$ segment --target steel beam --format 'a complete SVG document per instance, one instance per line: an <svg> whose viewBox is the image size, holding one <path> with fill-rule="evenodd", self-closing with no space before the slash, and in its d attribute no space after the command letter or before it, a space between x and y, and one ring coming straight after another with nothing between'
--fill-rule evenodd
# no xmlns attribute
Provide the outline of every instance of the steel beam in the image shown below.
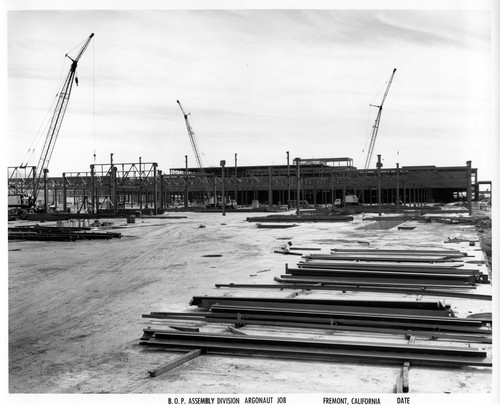
<svg viewBox="0 0 500 405"><path fill-rule="evenodd" d="M305 290L327 290L340 291L377 292L381 293L430 296L445 297L449 297L461 299L484 300L491 301L493 296L485 294L465 293L453 291L449 289L443 290L432 288L420 288L416 287L410 288L387 287L383 286L378 287L374 286L342 285L338 286L334 285L312 284L302 283L291 283L269 284L243 284L233 283L221 284L215 284L215 288L233 288L256 289L277 289L282 290L286 289ZM469 289L473 289L476 287L470 286Z"/></svg>
<svg viewBox="0 0 500 405"><path fill-rule="evenodd" d="M393 249L361 248L332 248L331 251L337 253L369 254L378 254L382 255L389 254L420 255L435 255L439 256L456 257L464 257L468 254L457 250L439 249Z"/></svg>
<svg viewBox="0 0 500 405"><path fill-rule="evenodd" d="M399 277L387 278L384 279L375 277L374 278L360 277L310 277L294 276L284 274L279 278L275 277L275 281L286 282L313 283L334 284L338 285L343 284L354 285L391 286L404 287L409 286L428 287L430 286L438 288L458 287L461 286L465 287L468 285L464 282L459 280L434 280L419 278L408 278L402 281Z"/></svg>
<svg viewBox="0 0 500 405"><path fill-rule="evenodd" d="M413 364L429 366L477 366L492 367L492 362L483 351L458 347L427 346L376 343L372 344L364 342L339 342L323 340L299 339L280 337L248 336L201 333L173 332L166 331L162 332L156 331L150 339L141 341L142 344L158 346L166 348L181 348L203 349L210 353L216 353L246 355L271 355L283 358L289 358L309 360L360 362L387 362L400 364L405 361L409 361Z"/></svg>
<svg viewBox="0 0 500 405"><path fill-rule="evenodd" d="M453 267L447 268L443 266L440 269L439 266L434 267L402 266L386 266L382 265L376 266L366 266L362 265L358 266L349 266L348 263L344 264L339 264L329 265L329 263L323 263L325 264L311 262L307 263L299 262L298 267L302 269L321 270L333 271L334 270L357 271L372 272L379 272L410 273L408 272L418 273L462 275L473 275L480 276L482 273L477 269L461 268Z"/></svg>
<svg viewBox="0 0 500 405"><path fill-rule="evenodd" d="M354 254L344 254L340 253L336 254L332 253L333 254L313 254L305 255L304 258L310 260L340 260L363 261L373 261L396 262L413 262L440 263L449 261L446 256L432 256L434 255L426 256L400 255L370 255L362 254L358 255Z"/></svg>
<svg viewBox="0 0 500 405"><path fill-rule="evenodd" d="M199 356L203 354L203 350L199 349L194 350L187 352L189 353L184 354L179 358L169 362L168 363L157 368L149 372L151 377L155 377L173 369Z"/></svg>
<svg viewBox="0 0 500 405"><path fill-rule="evenodd" d="M479 281L480 275L468 273L463 274L443 273L415 272L394 271L374 270L340 269L315 269L311 268L303 269L288 268L285 273L295 276L318 277L376 277L381 279L392 278L403 280L410 279L419 279L419 278L438 281L445 283L449 281L458 281L466 283L475 283Z"/></svg>
<svg viewBox="0 0 500 405"><path fill-rule="evenodd" d="M442 331L426 330L393 325L391 326L379 327L371 325L351 325L322 322L323 323L304 322L293 320L261 319L249 319L245 317L205 317L200 314L198 317L187 316L183 318L183 313L170 314L162 313L142 314L142 318L156 319L185 320L210 323L233 324L240 326L258 325L263 326L282 327L300 329L320 329L330 331L349 332L390 335L400 335L404 336L410 334L429 339L437 339L451 341L462 341L491 344L492 340L491 334L477 333L457 330L453 331ZM144 334L144 339L151 337L153 333ZM174 328L170 324L169 328Z"/></svg>
<svg viewBox="0 0 500 405"><path fill-rule="evenodd" d="M444 305L438 301L413 301L391 300L378 300L374 303L373 300L345 299L322 299L300 298L257 297L200 296L193 296L189 304L192 306L197 306L202 308L209 309L213 304L228 303L239 303L245 305L259 304L270 303L268 304L294 307L299 306L310 305L327 307L328 306L342 306L347 308L360 307L366 307L385 308L385 310L397 308L419 310L448 310L449 306Z"/></svg>
<svg viewBox="0 0 500 405"><path fill-rule="evenodd" d="M306 322L314 318L318 319L323 318L332 319L334 323L339 323L345 320L352 320L372 322L397 322L417 324L422 324L428 327L440 329L440 328L457 327L464 327L479 328L483 326L483 321L479 320L464 318L405 314L389 313L380 313L358 312L343 310L335 311L286 308L246 307L215 304L207 314L208 317L215 313L235 313L239 315L251 315L288 316L298 318L302 318Z"/></svg>
<svg viewBox="0 0 500 405"><path fill-rule="evenodd" d="M463 266L463 264L445 265L436 265L423 263L415 264L379 263L357 262L347 261L349 262L331 261L310 260L308 261L301 261L296 265L299 267L316 267L339 268L371 269L380 269L403 270L422 270L426 269L431 270L453 270Z"/></svg>

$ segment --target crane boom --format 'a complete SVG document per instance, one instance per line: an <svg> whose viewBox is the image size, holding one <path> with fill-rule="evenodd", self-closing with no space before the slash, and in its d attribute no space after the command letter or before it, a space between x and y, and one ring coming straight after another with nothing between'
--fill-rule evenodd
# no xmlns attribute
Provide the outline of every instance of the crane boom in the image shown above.
<svg viewBox="0 0 500 405"><path fill-rule="evenodd" d="M395 73L397 69L394 68L386 89L381 103L379 106L375 105L370 105L378 108L378 112L373 128L372 134L368 151L366 159L364 168L365 170L369 168L370 163L377 135L379 127L381 116L383 105L387 96L394 77Z"/></svg>
<svg viewBox="0 0 500 405"><path fill-rule="evenodd" d="M66 54L65 56L67 57L72 61L70 69L62 87L59 93L57 102L44 143L43 147L37 166L37 177L34 185L32 197L33 203L36 202L38 191L38 186L45 169L47 169L50 161L59 132L67 108L74 80L78 84L77 79L75 79L77 66L78 62L85 51L94 34L92 33L87 39L75 58L73 59Z"/></svg>
<svg viewBox="0 0 500 405"><path fill-rule="evenodd" d="M189 137L198 166L203 175L204 173L204 168L203 164L198 148L194 131L193 130L189 121L188 116L191 113L186 113L186 112L183 108L179 100L177 100L177 102L183 114L188 133Z"/></svg>

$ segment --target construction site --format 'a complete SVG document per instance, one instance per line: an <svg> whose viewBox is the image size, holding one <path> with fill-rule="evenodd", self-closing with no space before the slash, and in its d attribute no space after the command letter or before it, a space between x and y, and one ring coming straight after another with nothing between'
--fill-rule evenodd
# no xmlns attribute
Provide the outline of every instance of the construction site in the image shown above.
<svg viewBox="0 0 500 405"><path fill-rule="evenodd" d="M238 155L221 157L219 167L204 166L189 114L178 99L195 161L176 168L164 167L142 155L134 162L119 162L111 152L107 162L89 164L88 171L68 171L59 176L50 175L49 165L69 101L79 61L93 37L92 33L72 61L59 95L37 164L8 167L8 198L9 394L69 393L74 394L164 394L177 403L306 403L301 395L315 395L313 403L397 403L409 403L411 394L493 394L493 346L491 180L482 178L471 160L451 166L432 165L384 167L381 154L373 155L383 108L397 70L393 69L379 104L364 167L356 167L352 158L343 156L291 156L287 150L277 151L283 164L238 165Z"/></svg>

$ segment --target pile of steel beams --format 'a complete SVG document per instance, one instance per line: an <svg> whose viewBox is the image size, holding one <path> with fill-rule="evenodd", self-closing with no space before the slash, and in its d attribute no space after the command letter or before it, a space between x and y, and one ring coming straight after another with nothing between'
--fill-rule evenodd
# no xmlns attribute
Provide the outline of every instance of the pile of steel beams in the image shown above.
<svg viewBox="0 0 500 405"><path fill-rule="evenodd" d="M461 251L449 249L348 249L332 249L330 254L314 254L304 255L302 260L297 263L297 268L291 268L286 264L284 274L273 279L279 284L216 284L216 288L247 288L325 290L390 293L397 294L409 294L482 300L492 300L491 295L470 293L478 284L489 283L488 275L475 268L464 268L463 258L468 257ZM290 249L311 250L315 248L295 248ZM434 262L439 259L439 263Z"/></svg>
<svg viewBox="0 0 500 405"><path fill-rule="evenodd" d="M397 287L440 288L452 287L456 288L474 286L479 283L488 283L488 276L477 269L462 268L464 253L453 250L396 250L358 249L333 249L330 254L311 254L303 256L304 260L300 261L295 268L286 267L286 274L275 280L282 282L303 283L329 285L385 286Z"/></svg>
<svg viewBox="0 0 500 405"><path fill-rule="evenodd" d="M364 342L319 340L263 336L239 336L216 333L209 333L170 331L154 329L145 329L141 344L173 350L193 351L201 348L204 353L245 356L261 356L290 359L344 362L367 362L400 364L404 362L410 362L414 365L437 366L476 366L491 367L492 363L485 352L474 348L454 347L447 347L431 345L386 344L377 343L376 345Z"/></svg>
<svg viewBox="0 0 500 405"><path fill-rule="evenodd" d="M270 216L258 217L250 217L246 218L246 221L251 222L258 222L262 223L265 222L348 222L353 220L353 216L337 215L268 215Z"/></svg>
<svg viewBox="0 0 500 405"><path fill-rule="evenodd" d="M121 238L122 234L118 232L96 231L91 231L90 228L74 227L64 227L46 226L35 225L31 226L22 226L10 228L8 230L8 240L26 240L49 241L72 241L88 239L104 239Z"/></svg>
<svg viewBox="0 0 500 405"><path fill-rule="evenodd" d="M406 298L381 299L323 298L298 297L297 293L291 298L235 296L194 296L189 303L196 309L180 312L151 312L142 316L162 322L171 329L163 330L153 326L144 329L141 344L163 349L185 351L187 355L149 373L153 376L202 354L254 356L303 360L389 363L403 365L408 369L410 365L439 366L491 366L492 362L484 348L492 343L492 322L489 316L457 317L450 307L437 300L413 300ZM487 277L478 270L463 268L465 254L456 250L432 249L407 250L387 249L332 249L330 254L309 254L302 257L295 269L285 265L285 274L275 278L275 284L216 284L216 287L312 290L328 290L384 293L386 298L393 294L410 294L485 300L491 300L491 296L469 293L480 283L488 283ZM183 326L179 328L179 321L195 322L202 325L227 324L232 333L207 333ZM318 339L279 336L285 329L288 335L315 329L336 333L332 336ZM253 326L261 330L260 335L248 335L240 329L246 326ZM409 343L387 343L389 338L409 339ZM271 336L261 334L266 328L274 330ZM425 344L417 344L415 339L426 340ZM441 342L429 345L429 340ZM312 247L301 250L320 250ZM347 336L349 340L336 337ZM471 348L471 344L482 348Z"/></svg>
<svg viewBox="0 0 500 405"><path fill-rule="evenodd" d="M346 292L346 291L375 293L398 294L424 296L447 297L471 300L481 300L492 301L492 296L488 294L481 294L459 291L464 289L462 288L453 287L453 289L445 288L414 286L395 287L382 285L361 285L358 283L339 283L337 284L288 282L284 283L280 277L276 277L275 280L281 283L265 284L221 283L214 284L216 288L245 289L273 289L282 290L287 289L309 291L309 290L338 291ZM475 288L475 286L471 286L464 288L468 290Z"/></svg>
<svg viewBox="0 0 500 405"><path fill-rule="evenodd" d="M448 305L444 306L438 301L401 301L395 300L379 301L331 299L294 299L241 297L194 296L190 304L197 306L203 310L186 312L153 312L143 315L144 318L199 321L211 323L229 323L239 327L246 325L267 325L298 328L311 328L346 331L392 334L409 334L449 340L464 340L491 343L491 324L489 320L456 318Z"/></svg>
<svg viewBox="0 0 500 405"><path fill-rule="evenodd" d="M266 223L264 224L258 223L256 224L257 228L261 228L270 229L272 228L277 229L281 229L299 226L296 224L292 224L282 223L278 224Z"/></svg>

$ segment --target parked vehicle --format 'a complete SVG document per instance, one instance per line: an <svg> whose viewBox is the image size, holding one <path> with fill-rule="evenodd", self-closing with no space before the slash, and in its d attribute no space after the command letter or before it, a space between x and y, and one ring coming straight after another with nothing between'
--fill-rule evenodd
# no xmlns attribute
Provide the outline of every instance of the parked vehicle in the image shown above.
<svg viewBox="0 0 500 405"><path fill-rule="evenodd" d="M343 203L341 198L335 199L334 205L336 206L351 205L358 205L359 203L358 197L355 195L347 194L349 195L345 195L345 204Z"/></svg>

